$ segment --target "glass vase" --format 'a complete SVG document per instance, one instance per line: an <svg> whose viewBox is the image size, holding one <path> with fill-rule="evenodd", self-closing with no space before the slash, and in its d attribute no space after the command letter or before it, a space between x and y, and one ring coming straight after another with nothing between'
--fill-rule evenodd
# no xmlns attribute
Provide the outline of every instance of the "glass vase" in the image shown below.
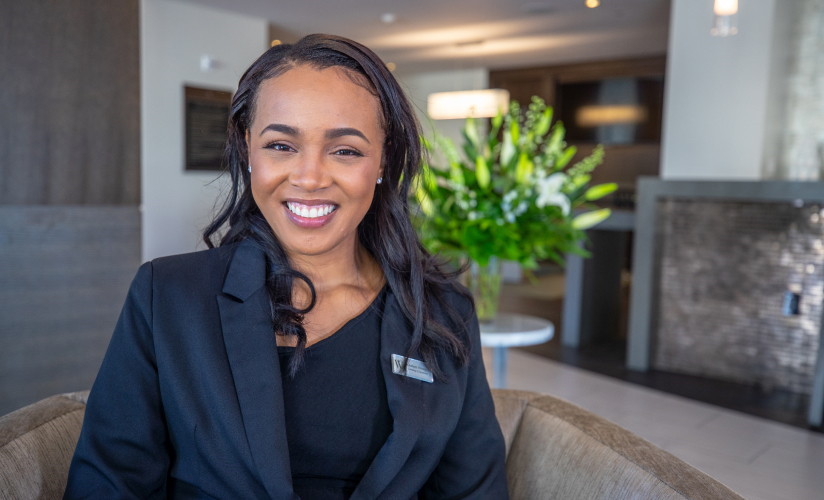
<svg viewBox="0 0 824 500"><path fill-rule="evenodd" d="M467 287L472 294L475 302L475 306L478 318L480 322L485 323L492 322L497 314L501 289L502 277L502 272L501 261L493 256L489 261L487 265L483 266L474 261L470 261L470 265L467 274Z"/></svg>

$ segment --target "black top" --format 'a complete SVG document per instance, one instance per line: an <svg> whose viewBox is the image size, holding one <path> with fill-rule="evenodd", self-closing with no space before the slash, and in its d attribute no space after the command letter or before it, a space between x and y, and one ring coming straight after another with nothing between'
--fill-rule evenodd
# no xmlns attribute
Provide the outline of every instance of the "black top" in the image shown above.
<svg viewBox="0 0 824 500"><path fill-rule="evenodd" d="M304 364L293 379L288 373L288 365L294 347L278 347L282 375L286 428L294 491L303 499L336 499L349 498L391 432L393 421L388 407L386 390L380 365L380 329L385 292L385 288L365 311L348 322L333 335L307 348L304 357Z"/></svg>

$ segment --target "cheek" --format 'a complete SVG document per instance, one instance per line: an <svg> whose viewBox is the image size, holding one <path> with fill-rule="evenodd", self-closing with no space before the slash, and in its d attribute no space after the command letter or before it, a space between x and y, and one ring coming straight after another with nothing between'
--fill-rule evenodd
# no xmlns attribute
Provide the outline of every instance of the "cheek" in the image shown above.
<svg viewBox="0 0 824 500"><path fill-rule="evenodd" d="M252 197L255 203L265 216L272 208L273 203L272 198L275 191L277 189L278 181L270 170L261 167L256 168L253 163L253 171L250 177L250 184Z"/></svg>
<svg viewBox="0 0 824 500"><path fill-rule="evenodd" d="M369 204L374 196L377 186L377 179L381 174L380 170L374 168L370 168L358 175L358 178L351 183L350 189L354 196L365 203Z"/></svg>
<svg viewBox="0 0 824 500"><path fill-rule="evenodd" d="M260 199L262 188L262 182L260 172L255 171L253 166L253 171L250 175L250 184L252 195L256 203L260 203Z"/></svg>
<svg viewBox="0 0 824 500"><path fill-rule="evenodd" d="M250 181L253 192L257 192L261 194L265 192L270 192L276 188L279 184L283 182L287 172L283 169L274 168L274 166L264 161L259 161L256 163L252 163L252 172L250 175Z"/></svg>

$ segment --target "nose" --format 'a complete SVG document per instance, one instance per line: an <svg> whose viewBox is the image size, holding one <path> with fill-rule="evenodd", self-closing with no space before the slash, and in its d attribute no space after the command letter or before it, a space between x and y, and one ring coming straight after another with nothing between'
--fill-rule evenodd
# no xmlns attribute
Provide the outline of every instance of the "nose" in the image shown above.
<svg viewBox="0 0 824 500"><path fill-rule="evenodd" d="M330 178L323 153L304 153L300 157L289 174L289 180L291 184L306 191L316 191L327 187L330 183Z"/></svg>

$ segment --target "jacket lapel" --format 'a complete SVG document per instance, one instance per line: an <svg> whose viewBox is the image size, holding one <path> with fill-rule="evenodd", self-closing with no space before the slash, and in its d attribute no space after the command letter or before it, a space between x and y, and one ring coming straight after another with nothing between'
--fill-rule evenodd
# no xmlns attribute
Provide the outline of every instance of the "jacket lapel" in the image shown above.
<svg viewBox="0 0 824 500"><path fill-rule="evenodd" d="M244 241L239 244L233 256L224 284L223 294L217 297L221 318L225 346L230 364L249 448L260 480L271 498L297 498L291 490L291 472L285 430L281 376L276 342L269 313L268 294L264 286L266 272L264 254L252 242Z"/></svg>
<svg viewBox="0 0 824 500"><path fill-rule="evenodd" d="M421 427L425 419L426 402L423 397L423 382L415 379L393 373L391 358L392 354L406 355L411 334L411 326L406 320L394 295L390 293L385 303L381 329L380 361L385 384L390 412L393 418L393 430L386 442L376 456L353 494L352 499L370 499L379 498L391 481L400 473L410 454L419 436Z"/></svg>

